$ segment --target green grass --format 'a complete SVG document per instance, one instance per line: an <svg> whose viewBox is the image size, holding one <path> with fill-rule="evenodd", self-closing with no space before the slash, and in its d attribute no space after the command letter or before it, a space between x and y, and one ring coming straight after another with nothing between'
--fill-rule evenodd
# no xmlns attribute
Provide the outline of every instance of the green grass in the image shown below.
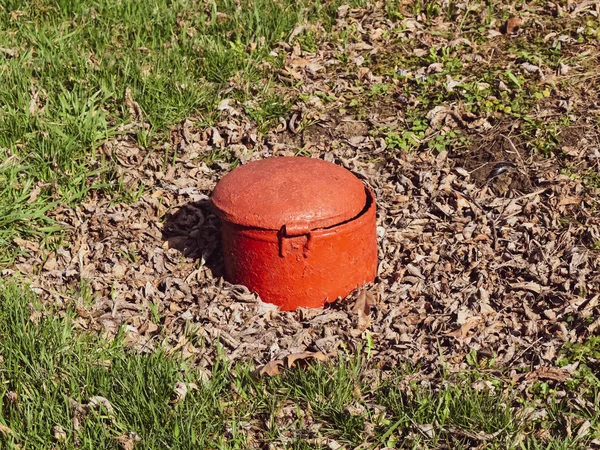
<svg viewBox="0 0 600 450"><path fill-rule="evenodd" d="M82 199L92 189L119 190L119 181L114 169L116 165L97 148L117 133L120 125L142 120L151 128L130 132L141 148L152 147L168 140L169 126L191 117L201 122L211 123L215 106L229 87L227 95L243 102L254 99L248 113L264 129L288 111L289 105L269 84L273 74L258 67L266 58L278 66L283 62L268 55L274 44L285 39L299 23L336 12L301 2L245 1L218 0L202 2L154 0L144 1L9 0L0 6L0 48L9 50L0 54L0 231L0 265L7 265L14 256L12 241L15 237L39 239L57 229L45 216L52 200L72 204ZM124 95L127 89L142 111L142 117L131 117Z"/></svg>
<svg viewBox="0 0 600 450"><path fill-rule="evenodd" d="M136 448L151 449L233 449L258 448L327 449L332 441L351 448L364 444L369 448L437 448L448 446L460 449L480 445L490 448L565 449L582 448L600 433L597 411L558 397L555 391L542 393L543 402L536 402L534 391L525 396L511 388L509 383L477 371L454 375L443 374L429 382L413 368L374 372L369 369L368 354L339 355L330 362L287 371L281 376L264 379L253 378L251 365L229 366L221 360L214 365L210 380L205 380L191 362L168 356L160 349L145 355L130 353L125 347L124 331L110 344L74 329L74 316L70 312L58 314L40 305L33 294L13 283L0 285L0 438L3 448L87 448L91 449L118 448L117 439L127 436L140 436ZM547 407L548 416L534 421L525 420L522 415L525 406ZM174 386L178 381L188 385L188 394L180 403L173 403ZM76 405L86 405L99 395L109 401L83 413ZM589 435L577 437L577 426L587 420L591 423ZM573 434L569 438L564 429L563 420L572 424ZM486 382L493 390L476 388L476 382ZM61 427L64 435L57 434L57 426Z"/></svg>
<svg viewBox="0 0 600 450"><path fill-rule="evenodd" d="M76 330L74 313L45 308L29 290L14 284L0 284L0 448L119 448L118 438L132 433L140 438L137 449L228 449L257 448L330 449L334 441L348 448L471 448L582 449L600 437L598 361L600 344L597 338L563 347L557 365L580 363L571 380L563 384L539 381L524 393L486 365L460 374L439 374L429 380L415 367L375 372L368 353L340 354L328 363L287 371L283 376L256 380L250 364L231 367L223 359L215 362L209 382L192 362L169 356L160 348L145 356L128 351L124 331L111 343ZM0 267L8 266L27 247L18 245L23 238L50 251L62 240L61 227L47 213L61 204L75 205L94 190L102 190L120 201L135 201L143 191L128 190L119 176L118 163L100 149L107 140L122 137L121 125L142 121L149 125L127 133L143 151L150 152L168 143L171 128L188 117L200 125L214 125L216 104L225 97L235 98L263 133L289 113L296 87L277 82L272 73L284 65L284 57L270 55L277 42L286 40L299 24L318 21L324 28L307 29L296 38L304 51L317 52L325 41L341 49L337 57L345 68L351 63L343 48L363 39L357 21L348 19L346 28L333 30L341 0L318 4L314 1L220 0L196 2L189 0L5 0L0 7L0 250ZM528 117L569 85L541 83L537 75L521 70L520 63L541 64L555 72L562 62L572 67L593 65L593 60L575 48L598 39L598 23L565 16L536 16L547 29L576 36L577 44L551 44L533 33L498 40L500 51L490 64L465 58L476 50L464 46L428 45L428 53L417 57L412 50L425 48L420 39L402 37L402 10L418 15L427 30L449 35L434 29L437 18L458 19L454 1L385 1L388 18L397 23L398 41L376 57L365 53L365 65L383 82L363 86L340 108L362 119L379 107L402 102L404 124L373 128L370 134L384 138L390 152L415 151L427 148L453 151L470 147L470 131L457 129L428 135L427 113L438 105L458 105L478 116L519 123L529 149L549 156L560 150L560 130L571 124L568 116L554 121ZM513 14L502 2L470 2L457 27L482 50L489 42L487 34ZM568 166L564 172L596 187L600 185L597 173ZM173 386L185 382L190 392L180 404L173 404ZM340 100L321 91L296 94L306 102L318 95L325 104ZM98 396L106 398L112 407L96 406L83 415L81 410ZM441 65L441 72L415 76L418 70L433 64ZM141 117L131 116L129 99L140 105ZM546 411L530 421L523 413L529 410ZM448 77L461 82L453 91L446 88ZM355 0L349 7L365 6L365 1ZM171 161L166 153L164 167Z"/></svg>

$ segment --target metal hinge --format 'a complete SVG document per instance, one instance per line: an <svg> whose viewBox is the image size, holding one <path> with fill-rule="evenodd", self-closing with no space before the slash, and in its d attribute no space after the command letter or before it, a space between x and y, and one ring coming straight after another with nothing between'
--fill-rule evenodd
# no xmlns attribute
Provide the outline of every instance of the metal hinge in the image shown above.
<svg viewBox="0 0 600 450"><path fill-rule="evenodd" d="M302 248L302 253L305 258L309 256L311 245L312 236L308 224L295 224L291 225L283 225L278 233L279 247L279 256L284 257L293 252L295 248L297 249ZM305 236L305 242L301 245L296 238Z"/></svg>

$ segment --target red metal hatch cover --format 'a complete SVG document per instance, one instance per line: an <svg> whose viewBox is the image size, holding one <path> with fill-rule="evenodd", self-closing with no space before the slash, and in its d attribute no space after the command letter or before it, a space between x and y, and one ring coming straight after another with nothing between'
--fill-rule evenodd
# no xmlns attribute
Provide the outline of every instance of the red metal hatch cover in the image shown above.
<svg viewBox="0 0 600 450"><path fill-rule="evenodd" d="M220 180L213 193L212 201L217 213L222 219L240 225L270 230L279 230L284 224L289 232L295 230L302 232L333 226L354 218L365 208L367 197L363 183L348 170L332 163L317 159L301 157L275 157L248 163L235 169Z"/></svg>

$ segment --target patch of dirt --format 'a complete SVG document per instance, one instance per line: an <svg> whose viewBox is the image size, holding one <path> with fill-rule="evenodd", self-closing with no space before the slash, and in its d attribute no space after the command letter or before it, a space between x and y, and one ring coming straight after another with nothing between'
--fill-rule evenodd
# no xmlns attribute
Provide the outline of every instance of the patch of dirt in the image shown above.
<svg viewBox="0 0 600 450"><path fill-rule="evenodd" d="M542 181L537 176L537 171L546 161L542 158L531 155L525 148L524 142L517 136L512 137L507 134L493 132L488 134L475 136L472 145L465 150L451 156L457 163L468 171L473 181L480 187L487 186L499 195L504 195L511 191L523 193L531 193Z"/></svg>
<svg viewBox="0 0 600 450"><path fill-rule="evenodd" d="M586 171L594 172L600 175L600 127L595 119L591 117L586 120L575 125L567 126L562 128L558 137L558 145L561 151L560 159L563 166L568 168L576 173Z"/></svg>

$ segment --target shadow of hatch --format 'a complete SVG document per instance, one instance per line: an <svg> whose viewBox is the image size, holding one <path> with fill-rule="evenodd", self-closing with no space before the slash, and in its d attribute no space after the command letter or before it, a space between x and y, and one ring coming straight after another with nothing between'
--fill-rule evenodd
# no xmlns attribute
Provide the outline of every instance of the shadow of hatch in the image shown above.
<svg viewBox="0 0 600 450"><path fill-rule="evenodd" d="M224 275L224 268L219 219L211 212L209 199L184 205L173 213L167 214L162 234L162 240L168 242L169 247L178 250L186 257L204 261L205 266L211 270L214 277L220 277Z"/></svg>

